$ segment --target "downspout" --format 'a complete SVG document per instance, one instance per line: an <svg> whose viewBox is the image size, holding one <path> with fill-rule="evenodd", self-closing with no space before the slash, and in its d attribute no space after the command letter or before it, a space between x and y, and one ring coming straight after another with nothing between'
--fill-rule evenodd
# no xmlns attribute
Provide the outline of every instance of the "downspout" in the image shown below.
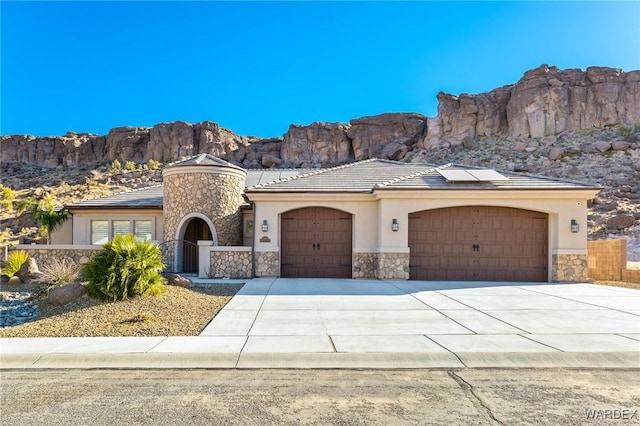
<svg viewBox="0 0 640 426"><path fill-rule="evenodd" d="M252 278L256 278L256 269L255 262L256 264L255 245L255 239L256 225L257 227L256 220L256 207L255 202L249 200L250 205L252 206L253 216L252 236L251 249L251 259L252 257L251 268L252 268L251 273Z"/></svg>

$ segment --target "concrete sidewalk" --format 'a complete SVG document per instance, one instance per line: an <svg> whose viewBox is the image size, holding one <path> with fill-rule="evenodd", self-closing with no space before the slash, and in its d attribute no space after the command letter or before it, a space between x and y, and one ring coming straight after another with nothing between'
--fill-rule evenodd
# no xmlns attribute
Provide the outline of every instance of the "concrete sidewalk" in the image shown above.
<svg viewBox="0 0 640 426"><path fill-rule="evenodd" d="M390 281L314 279L252 279L241 290L197 337L165 337L0 339L0 368L11 368L389 368L544 367L640 368L640 290L584 284Z"/></svg>

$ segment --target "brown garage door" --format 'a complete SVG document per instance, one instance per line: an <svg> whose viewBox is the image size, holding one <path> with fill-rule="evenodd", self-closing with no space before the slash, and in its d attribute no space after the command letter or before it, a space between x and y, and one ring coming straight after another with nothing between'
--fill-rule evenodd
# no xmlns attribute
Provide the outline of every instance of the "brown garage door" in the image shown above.
<svg viewBox="0 0 640 426"><path fill-rule="evenodd" d="M409 214L410 278L418 280L469 280L492 281L547 281L548 245L548 219L546 214L532 211L501 207L479 206L460 207L429 210Z"/></svg>
<svg viewBox="0 0 640 426"><path fill-rule="evenodd" d="M313 207L295 210L284 213L281 218L281 276L293 278L309 277L330 278L352 278L352 217L349 213L327 208Z"/></svg>

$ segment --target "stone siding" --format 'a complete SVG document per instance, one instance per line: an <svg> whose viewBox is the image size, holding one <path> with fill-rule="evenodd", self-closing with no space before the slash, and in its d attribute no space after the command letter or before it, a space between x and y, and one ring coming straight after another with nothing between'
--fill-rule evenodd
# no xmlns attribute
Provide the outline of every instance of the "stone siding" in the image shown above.
<svg viewBox="0 0 640 426"><path fill-rule="evenodd" d="M558 255L556 254L552 256L552 282L587 282L587 255L571 254Z"/></svg>
<svg viewBox="0 0 640 426"><path fill-rule="evenodd" d="M91 258L93 256L102 249L101 245L94 248L72 248L72 246L65 248L43 245L39 246L27 245L20 245L15 248L18 250L22 250L28 253L30 257L34 258L39 267L40 267L54 260L61 260L66 259L77 265L81 265L88 262Z"/></svg>
<svg viewBox="0 0 640 426"><path fill-rule="evenodd" d="M409 253L378 253L378 259L377 274L376 278L381 279L398 279L405 280L409 279L409 265L410 257Z"/></svg>
<svg viewBox="0 0 640 426"><path fill-rule="evenodd" d="M280 276L279 253L277 252L255 252L255 263L256 261L255 271L256 277L276 277Z"/></svg>
<svg viewBox="0 0 640 426"><path fill-rule="evenodd" d="M244 203L244 194L245 178L237 175L214 173L190 172L185 169L185 173L168 175L164 177L164 209L164 240L170 240L175 237L178 226L185 216L195 213L199 213L209 218L216 228L218 246L237 246L242 244L242 215L239 207Z"/></svg>
<svg viewBox="0 0 640 426"><path fill-rule="evenodd" d="M208 274L209 278L251 278L252 273L251 262L251 252L245 250L241 251L229 250L223 251L210 251L210 268Z"/></svg>
<svg viewBox="0 0 640 426"><path fill-rule="evenodd" d="M378 253L353 252L353 278L375 278L378 262Z"/></svg>

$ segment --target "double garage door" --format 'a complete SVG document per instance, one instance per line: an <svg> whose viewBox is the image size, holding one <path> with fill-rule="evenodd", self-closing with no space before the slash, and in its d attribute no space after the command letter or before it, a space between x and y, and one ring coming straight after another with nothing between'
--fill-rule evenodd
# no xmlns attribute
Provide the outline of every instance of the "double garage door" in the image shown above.
<svg viewBox="0 0 640 426"><path fill-rule="evenodd" d="M546 214L532 211L501 207L479 206L467 206L423 211L409 214L410 278L418 280L543 281L547 281L548 245L548 218Z"/></svg>
<svg viewBox="0 0 640 426"><path fill-rule="evenodd" d="M408 240L410 251L410 278L416 280L547 281L548 245L548 218L546 214L527 210L486 206L467 206L415 212L409 215ZM285 212L281 218L281 276L295 278L352 278L352 214L328 208L312 207Z"/></svg>

